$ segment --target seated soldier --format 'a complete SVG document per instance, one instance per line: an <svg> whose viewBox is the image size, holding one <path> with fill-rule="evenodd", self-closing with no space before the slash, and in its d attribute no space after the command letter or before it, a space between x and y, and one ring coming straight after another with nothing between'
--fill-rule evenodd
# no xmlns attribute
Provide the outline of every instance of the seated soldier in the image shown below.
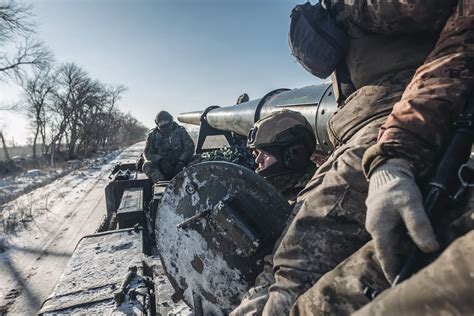
<svg viewBox="0 0 474 316"><path fill-rule="evenodd" d="M283 110L274 113L267 117L256 122L249 135L248 144L249 149L253 150L257 167L256 172L268 181L281 193L289 200L290 204L294 202L298 193L306 184L310 177L314 174L316 166L310 159L315 148L315 137L312 128L303 115L297 112L287 110Z"/></svg>
<svg viewBox="0 0 474 316"><path fill-rule="evenodd" d="M315 148L316 141L312 128L303 115L297 112L286 110L282 110L256 122L253 129L249 132L248 146L254 153L257 166L256 172L265 178L281 193L288 199L290 204L294 203L298 194L315 172L316 166L310 159ZM264 269L257 277L254 286L245 295L240 305L230 315L251 315L260 314L267 300L269 286L274 283L273 274L273 254L265 257ZM287 227L296 214L292 213L288 220ZM278 240L275 247L279 244L280 240Z"/></svg>
<svg viewBox="0 0 474 316"><path fill-rule="evenodd" d="M155 118L156 127L149 131L144 152L144 161L142 169L145 174L155 183L159 181L168 180L172 179L175 175L183 169L192 157L194 152L194 144L190 136L184 128L173 121L173 117L166 111L160 111Z"/></svg>

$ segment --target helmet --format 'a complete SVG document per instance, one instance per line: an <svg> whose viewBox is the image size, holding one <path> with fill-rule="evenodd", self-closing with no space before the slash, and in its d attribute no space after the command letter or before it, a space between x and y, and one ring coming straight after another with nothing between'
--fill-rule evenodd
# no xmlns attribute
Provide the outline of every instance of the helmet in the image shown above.
<svg viewBox="0 0 474 316"><path fill-rule="evenodd" d="M171 128L173 122L173 118L171 114L166 111L161 111L156 115L155 122L156 124L160 130L164 131L169 129L170 128Z"/></svg>
<svg viewBox="0 0 474 316"><path fill-rule="evenodd" d="M249 97L247 93L243 93L243 94L239 96L236 103L237 105L242 103L247 102L249 101Z"/></svg>
<svg viewBox="0 0 474 316"><path fill-rule="evenodd" d="M303 115L297 112L286 110L282 110L273 113L269 116L260 120L254 124L254 127L249 131L247 146L251 149L260 149L273 155L282 163L284 168L292 170L301 170L305 169L314 150L316 145L316 141L313 130L311 126Z"/></svg>

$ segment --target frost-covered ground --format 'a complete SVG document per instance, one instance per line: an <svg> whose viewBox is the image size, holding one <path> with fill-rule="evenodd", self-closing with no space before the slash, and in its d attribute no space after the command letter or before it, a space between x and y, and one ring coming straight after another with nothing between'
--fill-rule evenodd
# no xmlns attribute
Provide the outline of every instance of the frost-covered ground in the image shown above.
<svg viewBox="0 0 474 316"><path fill-rule="evenodd" d="M28 172L13 179L6 178L0 181L0 195L14 194L20 197L0 206L0 287L0 314L35 314L43 301L50 293L66 265L78 241L82 236L94 233L105 213L104 189L108 182L108 175L115 162L135 161L145 144L139 143L121 152L115 152L104 157L86 162L84 166L68 173L66 169L57 171L43 172L37 170ZM39 188L31 191L31 184ZM44 182L49 184L39 187Z"/></svg>
<svg viewBox="0 0 474 316"><path fill-rule="evenodd" d="M116 150L116 151L106 154L101 157L97 157L83 160L72 160L62 164L61 166L55 168L49 167L42 169L32 169L15 175L5 176L0 178L0 205L34 189L45 185L53 181L58 178L62 177L74 170L87 166L101 165L110 161L116 157L122 150Z"/></svg>

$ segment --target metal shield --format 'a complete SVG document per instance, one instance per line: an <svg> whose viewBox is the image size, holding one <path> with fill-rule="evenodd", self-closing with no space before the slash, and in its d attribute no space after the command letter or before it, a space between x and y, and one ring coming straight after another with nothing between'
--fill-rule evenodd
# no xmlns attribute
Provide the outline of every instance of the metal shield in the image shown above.
<svg viewBox="0 0 474 316"><path fill-rule="evenodd" d="M164 267L177 293L191 307L201 308L204 315L217 315L226 314L239 304L244 293L252 285L257 275L262 269L263 257L271 253L276 241L284 229L291 210L284 197L280 194L264 179L247 168L227 162L205 162L190 167L181 172L171 181L162 198L158 208L155 230L157 245Z"/></svg>

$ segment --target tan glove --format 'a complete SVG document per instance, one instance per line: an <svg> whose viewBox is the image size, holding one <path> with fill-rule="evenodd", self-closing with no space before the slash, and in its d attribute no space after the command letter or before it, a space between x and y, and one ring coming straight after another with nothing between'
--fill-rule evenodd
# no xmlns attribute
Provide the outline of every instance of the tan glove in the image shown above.
<svg viewBox="0 0 474 316"><path fill-rule="evenodd" d="M401 252L399 248L399 243L404 234L404 230L399 228L402 222L415 244L424 252L433 252L439 248L433 229L424 209L422 196L414 179L414 175L407 160L401 159L391 159L376 169L375 169L370 178L368 196L366 202L367 209L366 224L367 231L372 235L377 255L385 275L389 281L393 282L401 267L398 256Z"/></svg>

